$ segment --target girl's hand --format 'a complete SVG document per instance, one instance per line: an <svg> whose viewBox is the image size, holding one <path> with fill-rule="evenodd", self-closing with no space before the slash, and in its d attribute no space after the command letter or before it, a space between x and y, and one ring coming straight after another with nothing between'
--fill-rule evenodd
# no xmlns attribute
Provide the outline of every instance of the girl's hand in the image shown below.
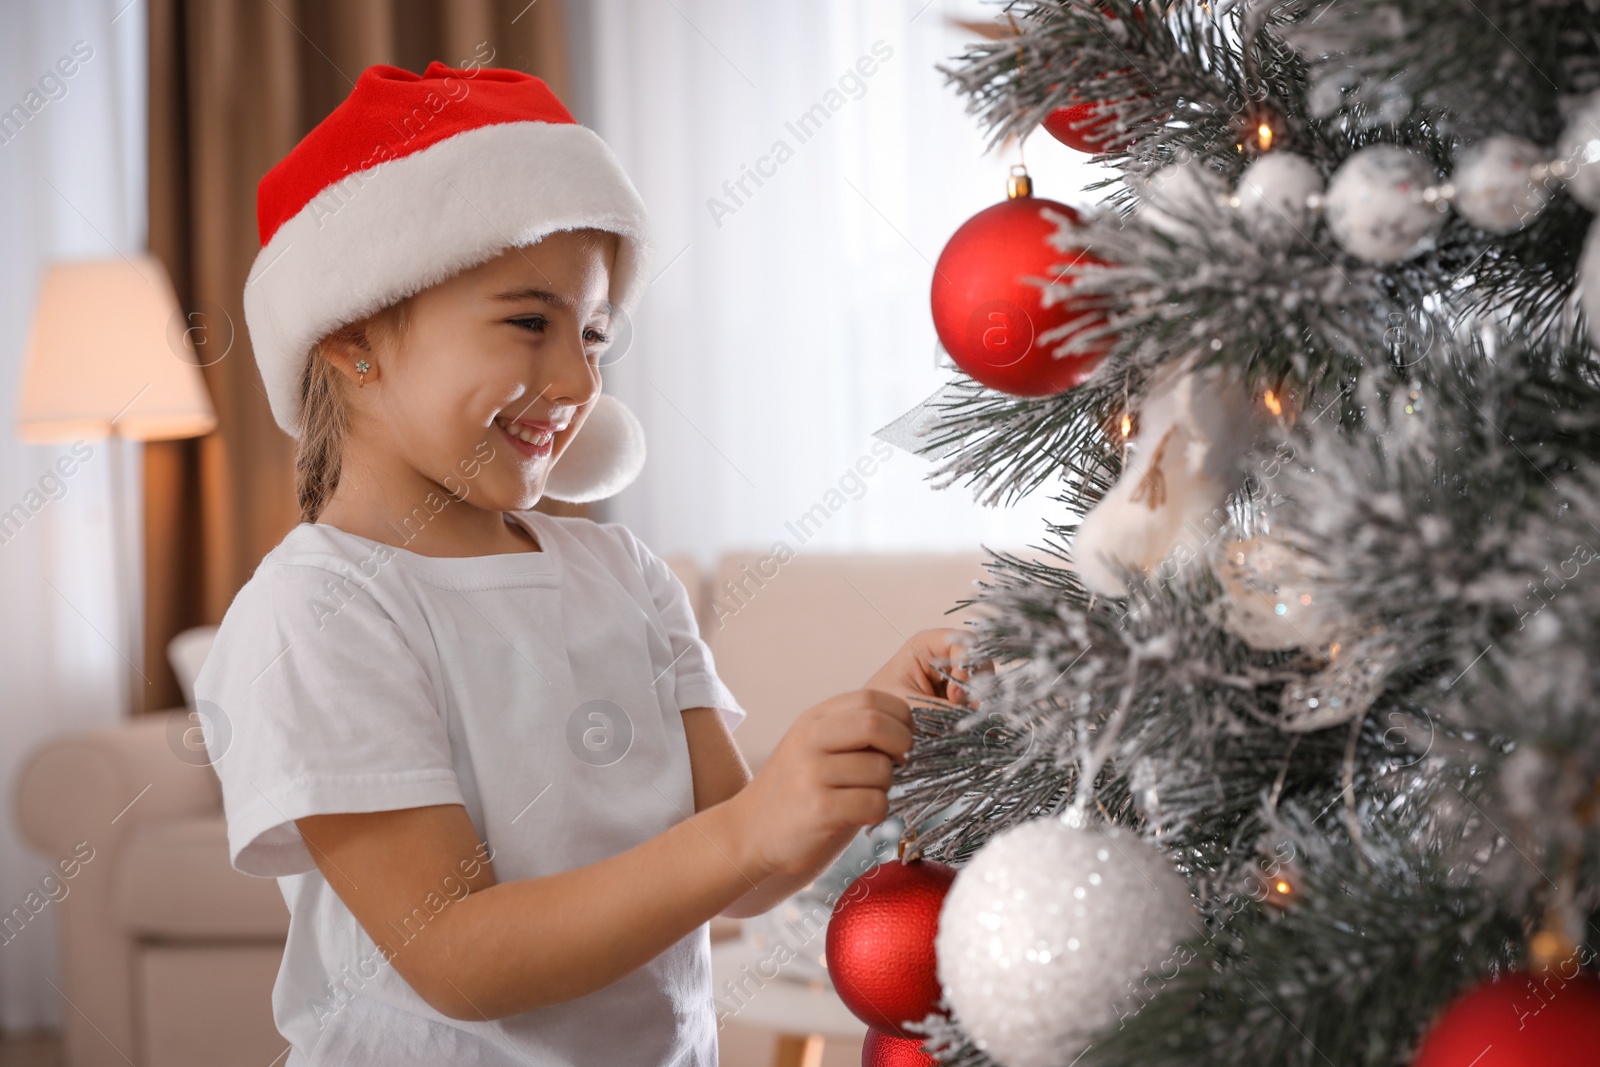
<svg viewBox="0 0 1600 1067"><path fill-rule="evenodd" d="M970 649L970 633L960 628L935 628L917 631L865 685L908 698L929 696L952 703L966 704L968 695L964 687L948 681L933 668L943 665L958 682L968 680L974 671L993 671L993 660L988 658L971 668L953 665Z"/></svg>
<svg viewBox="0 0 1600 1067"><path fill-rule="evenodd" d="M908 704L898 696L871 688L839 694L803 711L747 786L726 802L736 813L743 854L753 869L746 873L758 880L773 874L798 875L817 870L836 859L862 826L874 826L886 818L894 765L903 761L912 744L912 719Z"/></svg>

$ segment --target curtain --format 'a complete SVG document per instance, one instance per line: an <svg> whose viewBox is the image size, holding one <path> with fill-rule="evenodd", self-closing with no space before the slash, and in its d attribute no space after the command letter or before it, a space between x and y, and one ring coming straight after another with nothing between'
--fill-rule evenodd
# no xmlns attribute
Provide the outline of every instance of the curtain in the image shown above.
<svg viewBox="0 0 1600 1067"><path fill-rule="evenodd" d="M139 445L112 440L53 446L23 445L16 436L15 411L26 342L41 271L48 260L138 255L144 245L144 24L134 15L117 16L128 0L76 0L62 3L0 5L0 264L0 524L0 795L11 799L22 762L50 736L114 723L128 704L137 651L127 645L125 604L117 596L117 555L138 538ZM45 979L56 980L56 915L49 905L0 945L0 1029L15 1031L58 1027L65 1005ZM0 821L0 910L8 912L40 889L58 857L41 857L26 849L9 817Z"/></svg>
<svg viewBox="0 0 1600 1067"><path fill-rule="evenodd" d="M960 482L939 492L927 481L931 461L901 451L880 462L872 434L934 393L954 372L938 364L928 302L933 266L946 240L967 217L1004 198L1007 168L1023 159L1015 145L985 155L985 137L934 65L958 54L973 35L954 27L955 18L993 20L995 5L951 0L821 0L804 4L754 4L733 0L598 0L572 13L582 115L617 151L655 218L662 247L656 277L638 308L631 348L607 367L606 388L632 405L646 427L650 451L645 477L609 503L608 514L626 523L659 552L692 552L707 562L726 549L770 550L781 539L793 550L976 551L978 544L1019 549L1040 541L1043 515L1054 514L1046 486L1010 508L983 508ZM1022 145L1038 196L1074 203L1104 170L1039 132Z"/></svg>
<svg viewBox="0 0 1600 1067"><path fill-rule="evenodd" d="M259 178L348 94L361 70L378 62L420 71L432 60L513 68L542 77L564 98L568 81L561 0L251 0L145 0L149 21L149 211L151 248L167 265L190 323L219 422L219 430L203 439L150 445L145 452L146 540L145 674L151 679L144 710L160 710L182 702L164 655L173 634L193 625L217 622L261 558L299 521L293 481L293 441L275 425L252 355L242 310L242 290L258 246L254 195ZM541 509L568 514L585 511L552 503Z"/></svg>

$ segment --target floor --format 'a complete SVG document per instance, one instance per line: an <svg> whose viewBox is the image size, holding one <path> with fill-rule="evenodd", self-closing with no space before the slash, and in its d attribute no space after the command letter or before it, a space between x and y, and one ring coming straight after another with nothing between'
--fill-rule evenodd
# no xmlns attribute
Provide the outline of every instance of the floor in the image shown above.
<svg viewBox="0 0 1600 1067"><path fill-rule="evenodd" d="M60 1041L52 1036L17 1036L5 1035L0 1037L0 1067L64 1067Z"/></svg>
<svg viewBox="0 0 1600 1067"><path fill-rule="evenodd" d="M719 1036L721 1067L770 1067L776 1059L775 1041L770 1033L728 1023ZM50 1036L0 1036L0 1067L65 1067L59 1040ZM819 1062L806 1067L853 1067L860 1062L860 1042L832 1042L824 1050Z"/></svg>

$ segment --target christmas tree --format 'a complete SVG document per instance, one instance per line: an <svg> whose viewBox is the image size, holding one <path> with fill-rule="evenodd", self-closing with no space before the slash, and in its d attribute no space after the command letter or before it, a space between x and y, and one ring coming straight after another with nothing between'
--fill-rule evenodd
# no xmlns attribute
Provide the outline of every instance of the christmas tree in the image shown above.
<svg viewBox="0 0 1600 1067"><path fill-rule="evenodd" d="M1600 5L1591 0L1017 0L944 72L999 147L1042 126L1069 150L1094 151L1108 167L1100 203L1075 210L1031 194L1027 180L952 237L933 280L934 323L962 373L926 404L916 430L939 487L964 483L985 503L1006 504L1049 483L1061 510L1036 558L992 552L975 625L969 702L914 704L918 738L890 801L924 860L956 868L936 924L939 997L923 1017L876 1024L869 1060L1025 1067L1420 1064L1429 1067L1600 1063L1600 567L1600 360L1600 236Z"/></svg>

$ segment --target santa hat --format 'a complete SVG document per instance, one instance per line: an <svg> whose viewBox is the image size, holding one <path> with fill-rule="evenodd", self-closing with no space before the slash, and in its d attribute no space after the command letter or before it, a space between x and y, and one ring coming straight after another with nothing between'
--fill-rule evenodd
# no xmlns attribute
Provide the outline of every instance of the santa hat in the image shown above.
<svg viewBox="0 0 1600 1067"><path fill-rule="evenodd" d="M578 124L542 79L509 69L453 69L435 61L421 76L386 64L366 68L350 95L259 182L257 208L261 247L243 292L247 326L275 420L289 435L299 437L300 381L312 345L330 332L515 247L533 244L552 232L589 227L611 232L619 238L609 300L626 316L641 298L652 241L645 206L613 153L594 131ZM611 496L636 478L644 459L642 427L624 405L604 393L550 474L545 495L576 503Z"/></svg>

